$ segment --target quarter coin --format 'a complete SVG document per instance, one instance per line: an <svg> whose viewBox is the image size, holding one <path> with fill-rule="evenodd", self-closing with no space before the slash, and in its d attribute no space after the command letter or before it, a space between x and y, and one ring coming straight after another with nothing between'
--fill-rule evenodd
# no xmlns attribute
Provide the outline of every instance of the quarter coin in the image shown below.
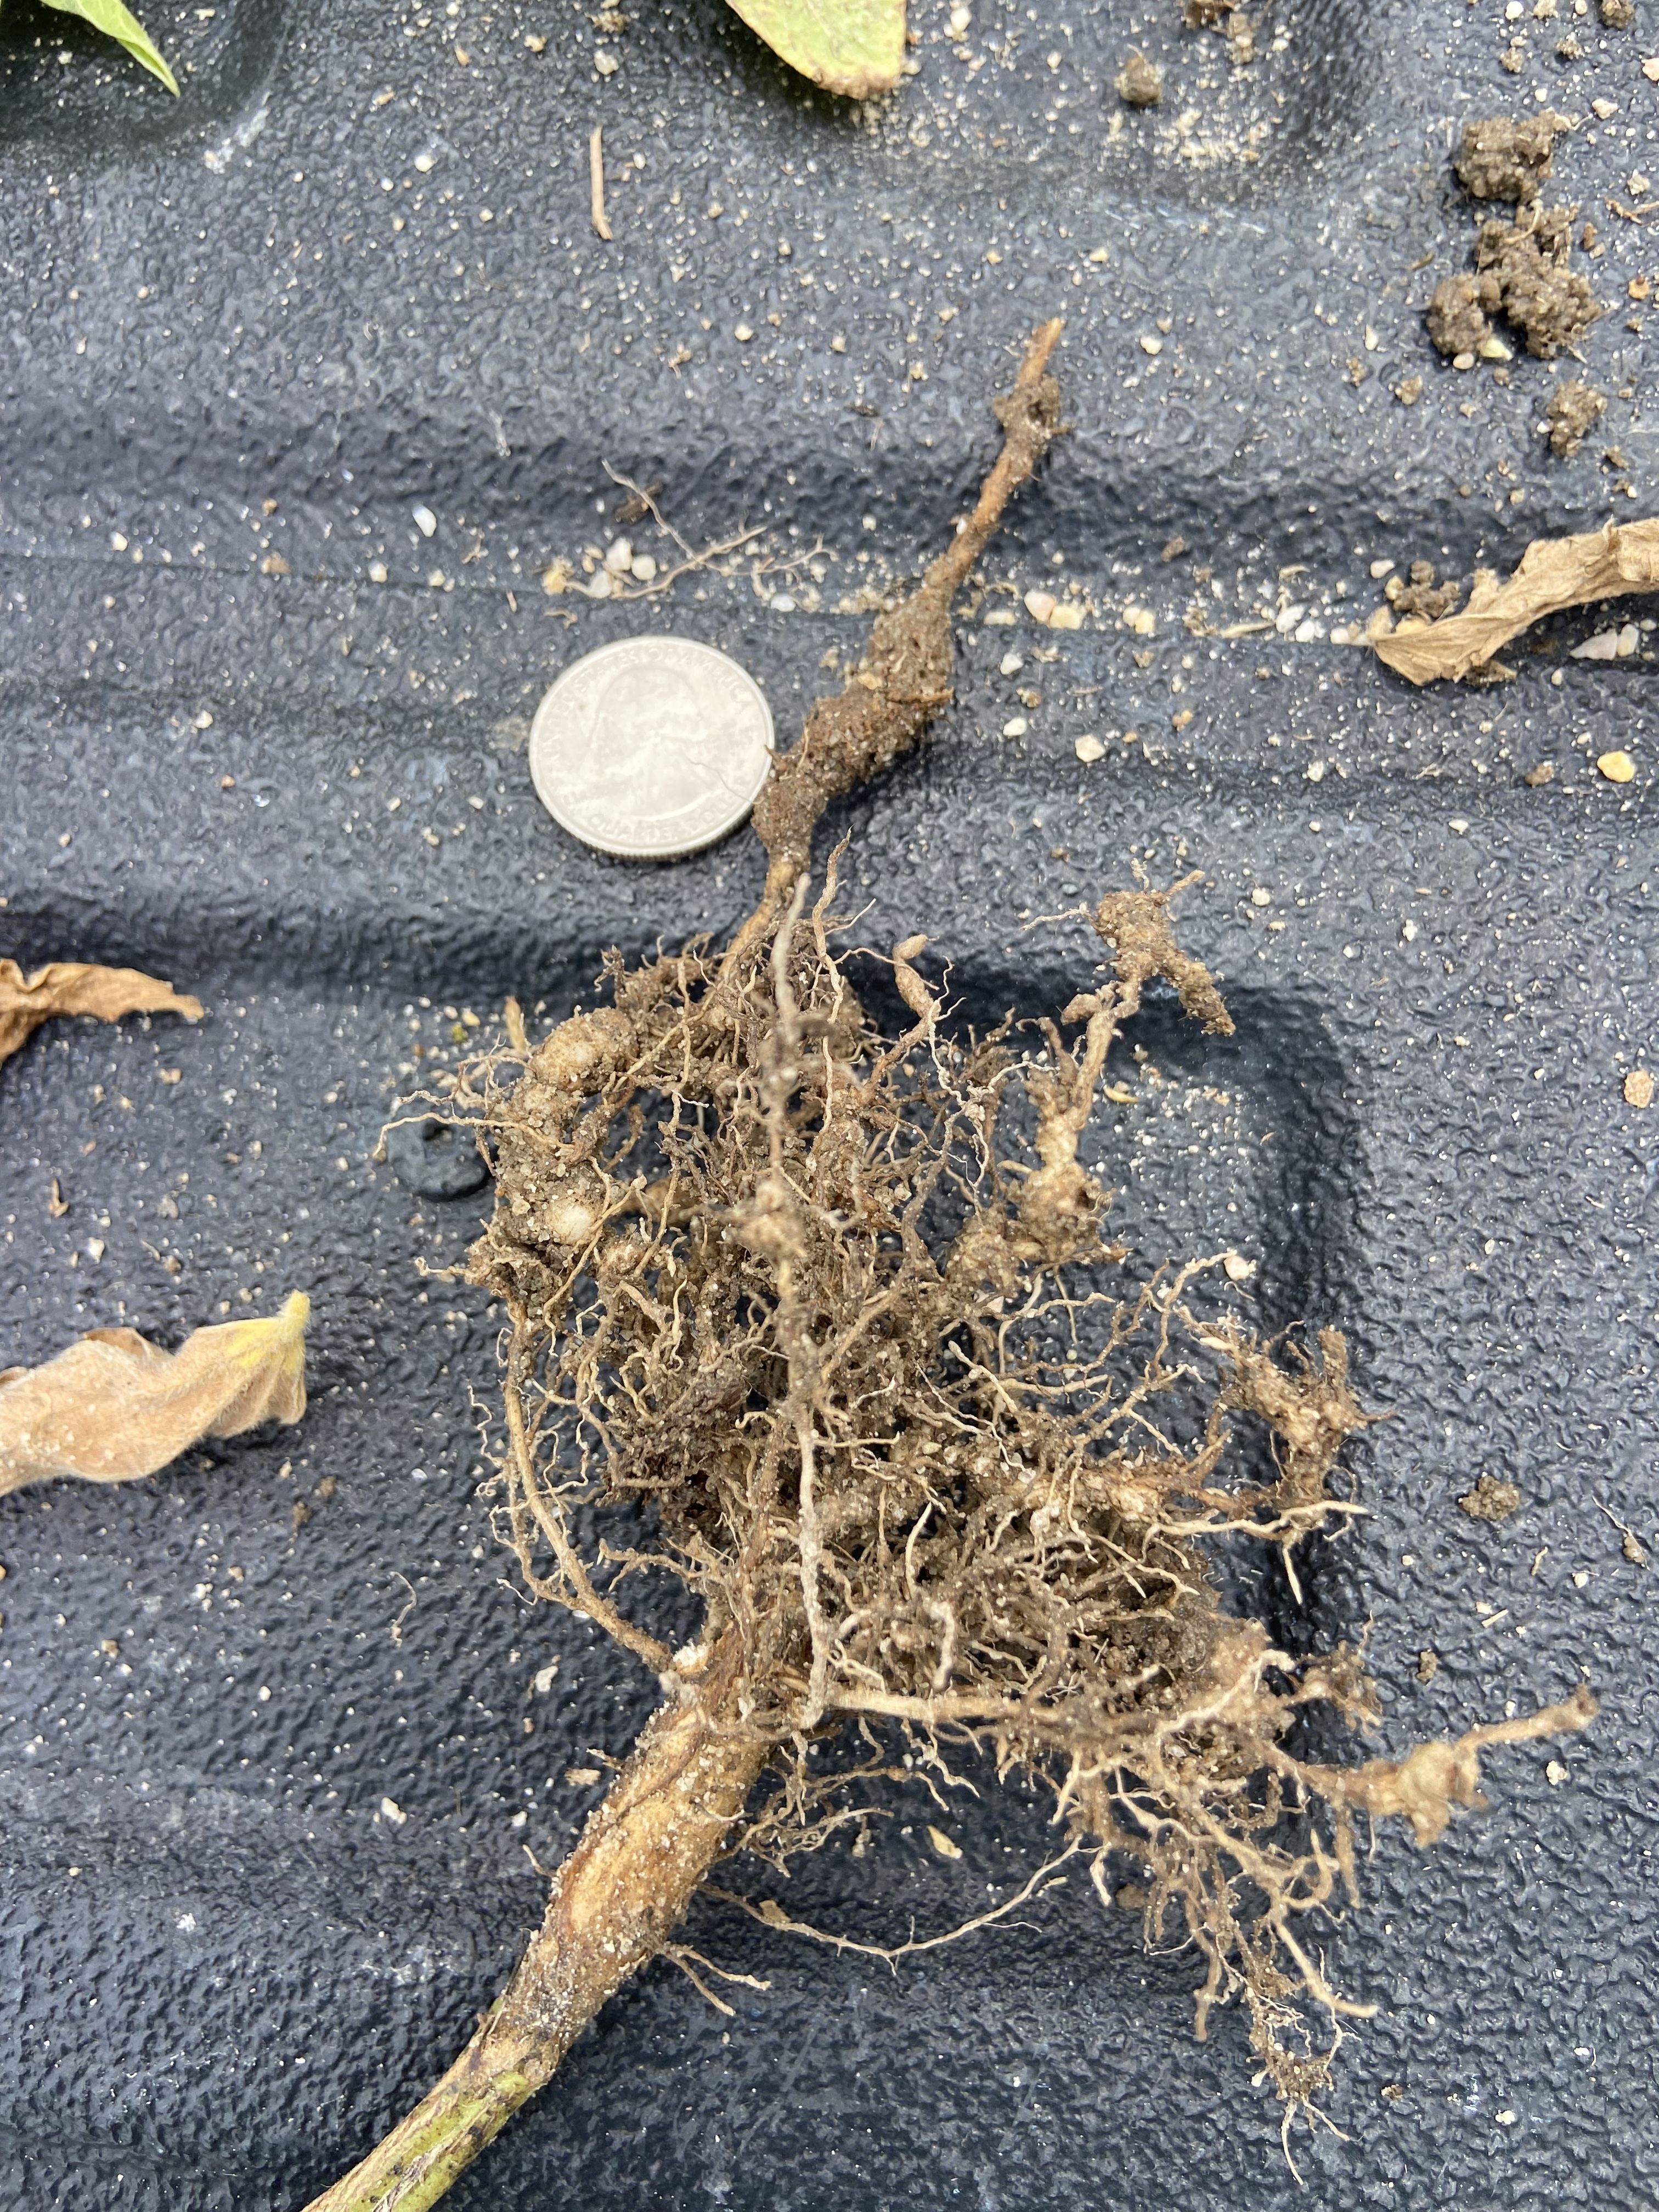
<svg viewBox="0 0 1659 2212"><path fill-rule="evenodd" d="M532 726L528 760L538 795L556 822L592 848L624 858L664 860L694 854L723 837L745 820L770 770L774 725L765 697L744 668L717 649L684 637L653 635L617 641L588 653L562 672L539 704Z"/></svg>

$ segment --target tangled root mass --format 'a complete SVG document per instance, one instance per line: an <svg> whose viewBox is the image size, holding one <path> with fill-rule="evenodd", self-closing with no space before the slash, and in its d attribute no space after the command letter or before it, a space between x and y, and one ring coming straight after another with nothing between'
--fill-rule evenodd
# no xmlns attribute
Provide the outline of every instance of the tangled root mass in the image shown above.
<svg viewBox="0 0 1659 2212"><path fill-rule="evenodd" d="M1339 1332L1264 1344L1211 1291L1219 1256L1182 1259L1138 1281L1107 1233L1108 1194L1079 1156L1109 1051L1158 978L1208 1030L1233 1028L1214 981L1171 933L1171 887L1109 893L1087 916L1109 961L1038 1033L965 1030L921 966L923 938L895 945L887 963L904 1018L884 1028L860 998L838 918L836 860L808 906L811 835L827 803L914 744L950 690L950 596L1058 425L1042 333L1002 416L1006 442L976 511L916 594L877 627L867 663L841 698L820 703L757 812L771 863L762 901L724 953L705 943L608 968L609 1002L477 1073L472 1097L496 1142L497 1208L470 1267L511 1316L498 1516L531 1591L593 1618L685 1698L720 1652L737 1684L733 1723L764 1748L770 1771L736 1838L775 1862L834 1832L884 1760L880 1729L897 1727L933 1759L970 1746L1053 1789L1056 1819L1108 1897L1110 1854L1136 1863L1148 1936L1189 1942L1203 1963L1198 2032L1218 2000L1244 1998L1258 2056L1291 2114L1313 2107L1347 2002L1326 1981L1304 1916L1355 1893L1355 1816L1401 1814L1426 1844L1478 1794L1480 1745L1583 1724L1589 1696L1392 1760L1321 1765L1293 1749L1298 1714L1321 1705L1359 1729L1380 1714L1359 1650L1296 1660L1220 1602L1216 1547L1243 1540L1292 1548L1359 1510L1333 1483L1344 1442L1365 1424ZM702 1601L702 1636L677 1653L643 1625L628 1585L644 1575L675 1577ZM585 1508L626 1505L634 1536L583 1553ZM812 1747L844 1729L862 1749L829 1776Z"/></svg>

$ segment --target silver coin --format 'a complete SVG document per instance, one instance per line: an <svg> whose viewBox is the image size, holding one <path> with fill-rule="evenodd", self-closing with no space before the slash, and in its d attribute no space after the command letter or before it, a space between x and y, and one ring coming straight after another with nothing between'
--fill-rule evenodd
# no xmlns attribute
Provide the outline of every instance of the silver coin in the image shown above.
<svg viewBox="0 0 1659 2212"><path fill-rule="evenodd" d="M695 641L671 636L644 636L611 642L582 657L562 673L538 705L530 733L529 763L537 793L555 819L581 841L603 852L627 858L666 860L695 853L728 834L746 818L770 770L774 725L765 697L746 672L723 653Z"/></svg>

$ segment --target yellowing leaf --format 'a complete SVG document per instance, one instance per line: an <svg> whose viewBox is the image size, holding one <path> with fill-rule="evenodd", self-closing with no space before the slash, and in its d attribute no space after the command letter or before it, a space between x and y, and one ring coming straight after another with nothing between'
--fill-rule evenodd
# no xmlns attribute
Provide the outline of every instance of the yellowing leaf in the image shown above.
<svg viewBox="0 0 1659 2212"><path fill-rule="evenodd" d="M119 44L177 96L179 88L167 63L139 22L120 0L47 0L47 4L82 19Z"/></svg>
<svg viewBox="0 0 1659 2212"><path fill-rule="evenodd" d="M1467 609L1462 613L1388 632L1375 631L1370 639L1379 659L1417 685L1442 678L1454 681L1487 664L1497 651L1534 622L1558 610L1659 587L1659 520L1644 520L1622 526L1609 523L1598 532L1562 538L1533 540L1511 578L1501 586L1492 571L1477 570Z"/></svg>
<svg viewBox="0 0 1659 2212"><path fill-rule="evenodd" d="M736 12L791 67L833 93L863 100L891 89L898 80L905 50L905 0L730 0Z"/></svg>
<svg viewBox="0 0 1659 2212"><path fill-rule="evenodd" d="M140 971L72 963L52 963L26 979L21 968L11 959L0 959L0 1062L16 1051L43 1022L59 1015L91 1015L111 1021L134 1012L177 1012L191 1023L201 1019L204 1009L194 997L175 992L170 986Z"/></svg>
<svg viewBox="0 0 1659 2212"><path fill-rule="evenodd" d="M199 1328L171 1354L129 1328L96 1329L38 1369L13 1368L0 1373L0 1496L36 1480L70 1474L96 1481L129 1480L154 1474L204 1437L233 1436L270 1419L293 1425L305 1412L304 1340L310 1300L295 1291L279 1316Z"/></svg>

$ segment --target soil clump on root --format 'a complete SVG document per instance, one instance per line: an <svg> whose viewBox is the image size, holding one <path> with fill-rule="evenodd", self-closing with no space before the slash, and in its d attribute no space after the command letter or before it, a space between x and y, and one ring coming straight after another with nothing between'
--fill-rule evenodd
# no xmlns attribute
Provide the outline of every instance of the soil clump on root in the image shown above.
<svg viewBox="0 0 1659 2212"><path fill-rule="evenodd" d="M1480 1749L1587 1723L1589 1696L1391 1759L1334 1765L1304 1755L1297 1723L1316 1708L1370 1728L1380 1706L1358 1649L1295 1658L1221 1603L1215 1549L1240 1541L1295 1550L1360 1510L1338 1465L1345 1441L1368 1425L1337 1330L1262 1342L1227 1301L1224 1255L1186 1256L1138 1278L1108 1232L1109 1194L1085 1163L1085 1139L1112 1049L1149 990L1165 986L1208 1032L1234 1026L1212 977L1175 939L1172 902L1200 879L1109 892L1077 915L1107 957L1050 1019L967 1030L909 937L873 964L903 1013L884 1023L840 915L839 850L814 882L811 839L826 806L914 748L952 694L951 597L1060 428L1053 324L1038 331L1000 415L1005 441L972 514L909 599L881 617L848 688L816 704L755 809L769 866L759 902L730 943L607 961L608 1003L475 1070L467 1097L495 1135L497 1205L469 1266L510 1316L496 1517L529 1592L592 1620L653 1673L664 1702L551 1886L546 1918L507 1988L442 2082L313 2212L422 2211L553 2071L586 2019L651 1956L716 1974L673 1930L716 1862L744 1850L775 1866L864 1826L878 1789L975 1754L1052 1790L1061 1857L1086 1863L1103 1904L1131 1894L1150 1937L1189 1941L1202 1967L1196 2027L1231 1997L1249 2008L1252 2046L1291 2118L1313 2114L1350 2002L1326 1980L1304 1916L1357 1893L1357 1819L1400 1814L1425 1844L1479 1795ZM697 1600L702 1629L677 1650L652 1624L665 1580ZM579 1541L594 1511L611 1540Z"/></svg>

